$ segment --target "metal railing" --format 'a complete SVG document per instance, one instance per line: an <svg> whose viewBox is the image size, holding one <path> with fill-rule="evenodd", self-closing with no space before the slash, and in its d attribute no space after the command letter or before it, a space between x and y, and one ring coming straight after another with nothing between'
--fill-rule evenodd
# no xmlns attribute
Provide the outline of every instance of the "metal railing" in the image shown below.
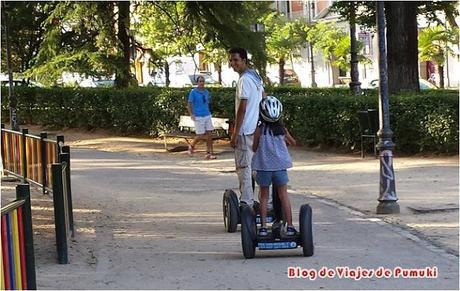
<svg viewBox="0 0 460 291"><path fill-rule="evenodd" d="M54 140L48 139L46 132L42 132L39 136L35 136L28 133L28 129L24 129L20 132L6 129L2 123L1 128L1 153L4 173L23 179L24 182L29 182L43 188L43 193L52 190L53 180L51 165L58 162L58 154L61 153L61 149L64 144L64 136L60 135Z"/></svg>
<svg viewBox="0 0 460 291"><path fill-rule="evenodd" d="M44 193L52 192L53 196L53 203L58 261L61 265L69 263L68 256L68 246L69 238L74 236L73 208L72 204L71 183L70 156L70 147L64 145L64 136L58 135L55 141L47 138L47 133L43 132L38 136L30 135L27 129L23 129L21 132L5 129L2 123L1 134L1 151L3 166L3 171L8 174L22 179L24 183L30 183L42 188Z"/></svg>
<svg viewBox="0 0 460 291"><path fill-rule="evenodd" d="M70 150L68 146L63 146L63 154L59 154L59 159L60 163L56 163L52 165L53 181L53 198L55 222L56 242L58 257L58 262L61 264L65 264L69 263L68 252L68 246L70 238L74 236L73 208L72 203L70 180Z"/></svg>
<svg viewBox="0 0 460 291"><path fill-rule="evenodd" d="M35 257L34 251L30 194L29 184L21 184L16 186L16 200L8 204L1 208L1 256L0 260L1 268L1 290L29 290L36 289Z"/></svg>

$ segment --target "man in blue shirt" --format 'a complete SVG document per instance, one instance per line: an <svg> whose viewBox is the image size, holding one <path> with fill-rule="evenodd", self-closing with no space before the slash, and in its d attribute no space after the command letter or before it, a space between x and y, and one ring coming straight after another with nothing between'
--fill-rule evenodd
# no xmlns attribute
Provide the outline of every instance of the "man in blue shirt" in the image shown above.
<svg viewBox="0 0 460 291"><path fill-rule="evenodd" d="M197 88L192 89L189 94L187 108L190 115L195 124L196 137L194 139L188 149L188 153L191 157L193 154L195 147L199 140L206 140L207 144L207 153L205 157L207 159L214 159L217 157L213 155L213 147L212 132L214 128L212 124L212 120L209 106L211 98L208 90L204 88L205 80L203 76L197 76Z"/></svg>

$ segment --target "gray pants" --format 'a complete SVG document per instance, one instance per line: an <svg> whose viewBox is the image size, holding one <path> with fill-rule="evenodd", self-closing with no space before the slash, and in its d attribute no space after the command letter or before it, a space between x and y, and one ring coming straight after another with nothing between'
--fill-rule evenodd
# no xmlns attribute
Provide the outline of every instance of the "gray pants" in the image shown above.
<svg viewBox="0 0 460 291"><path fill-rule="evenodd" d="M254 153L252 149L254 135L238 135L237 145L235 149L235 158L236 172L238 177L239 183L239 187L241 194L240 200L245 202L252 207L253 203L254 195L252 187L252 170L251 166L252 160Z"/></svg>

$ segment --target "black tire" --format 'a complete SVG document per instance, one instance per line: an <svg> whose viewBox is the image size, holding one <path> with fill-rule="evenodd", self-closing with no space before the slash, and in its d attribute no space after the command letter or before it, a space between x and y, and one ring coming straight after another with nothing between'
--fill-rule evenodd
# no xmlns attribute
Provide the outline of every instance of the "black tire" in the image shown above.
<svg viewBox="0 0 460 291"><path fill-rule="evenodd" d="M236 232L237 228L239 214L238 199L236 195L233 190L229 189L228 189L224 192L223 199L223 210L224 226L226 231L230 233Z"/></svg>
<svg viewBox="0 0 460 291"><path fill-rule="evenodd" d="M249 259L254 258L255 254L256 240L257 240L256 229L255 215L253 209L247 205L243 205L241 211L241 231L242 247L244 258Z"/></svg>
<svg viewBox="0 0 460 291"><path fill-rule="evenodd" d="M313 256L314 252L313 236L312 225L312 209L307 203L301 206L299 218L301 237L301 243L303 247L303 256L308 257Z"/></svg>

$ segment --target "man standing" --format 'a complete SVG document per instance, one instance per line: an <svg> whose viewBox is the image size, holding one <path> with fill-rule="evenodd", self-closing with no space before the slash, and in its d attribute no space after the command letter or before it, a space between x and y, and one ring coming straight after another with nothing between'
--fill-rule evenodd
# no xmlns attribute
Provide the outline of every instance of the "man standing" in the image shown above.
<svg viewBox="0 0 460 291"><path fill-rule="evenodd" d="M236 171L238 176L241 195L240 199L241 203L245 203L251 207L254 202L254 195L252 185L252 170L251 165L253 154L252 146L254 133L256 129L259 116L259 104L262 98L264 90L261 77L253 70L248 67L247 50L240 48L233 48L229 50L231 67L240 75L236 88L235 109L235 118L234 129L231 137L230 144L235 150L235 159Z"/></svg>

